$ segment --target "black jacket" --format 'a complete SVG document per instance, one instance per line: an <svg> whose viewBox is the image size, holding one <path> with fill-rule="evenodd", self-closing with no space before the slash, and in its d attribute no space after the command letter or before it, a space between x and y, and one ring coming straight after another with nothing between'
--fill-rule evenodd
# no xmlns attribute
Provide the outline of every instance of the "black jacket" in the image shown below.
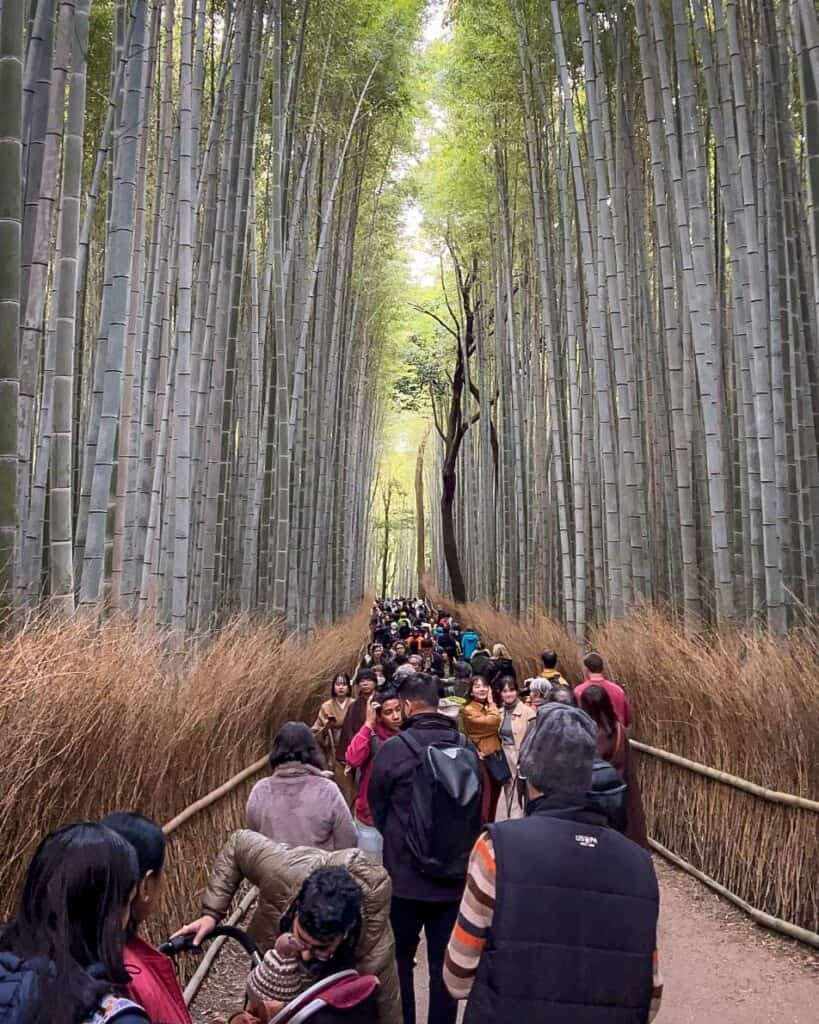
<svg viewBox="0 0 819 1024"><path fill-rule="evenodd" d="M436 880L423 875L418 871L405 839L409 821L413 782L418 762L408 745L398 737L392 737L382 746L374 762L368 788L368 799L374 823L384 838L383 860L392 882L394 897L434 902L460 901L464 886L464 880ZM459 732L449 719L440 714L431 712L413 716L402 726L402 730L409 730L423 747L436 742L458 743Z"/></svg>
<svg viewBox="0 0 819 1024"><path fill-rule="evenodd" d="M48 972L49 960L23 960L12 952L0 952L0 1024L17 1024L21 1022L28 1024L46 1024L51 1019L46 1006L40 1006L40 992L41 978ZM119 1011L112 1019L116 1024L146 1024L148 1017L137 1008Z"/></svg>
<svg viewBox="0 0 819 1024"><path fill-rule="evenodd" d="M602 816L586 808L570 805L570 801L543 797L529 805L526 818L489 826L495 852L497 879L494 917L465 1015L465 1024L499 1024L511 1021L557 1024L646 1024L650 1010L659 898L654 866L647 852L606 825Z"/></svg>
<svg viewBox="0 0 819 1024"><path fill-rule="evenodd" d="M1 952L0 957L0 1022L13 1021L18 1019L25 1020L26 1008L35 1004L39 987L39 973L35 964L23 960L9 952Z"/></svg>

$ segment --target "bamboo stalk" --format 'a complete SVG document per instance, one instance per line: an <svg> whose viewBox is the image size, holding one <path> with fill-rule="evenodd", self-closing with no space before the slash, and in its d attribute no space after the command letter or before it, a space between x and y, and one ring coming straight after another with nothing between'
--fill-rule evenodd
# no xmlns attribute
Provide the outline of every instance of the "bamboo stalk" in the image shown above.
<svg viewBox="0 0 819 1024"><path fill-rule="evenodd" d="M183 824L195 816L198 812L211 806L251 777L264 769L268 762L268 756L266 755L229 779L224 783L187 807L163 826L163 831L166 836L171 834Z"/></svg>
<svg viewBox="0 0 819 1024"><path fill-rule="evenodd" d="M224 945L227 940L227 936L220 936L212 944L204 955L196 971L184 990L183 995L186 1006L190 1006ZM224 923L230 926L237 924L247 913L258 894L258 890L254 887L249 890L236 909Z"/></svg>

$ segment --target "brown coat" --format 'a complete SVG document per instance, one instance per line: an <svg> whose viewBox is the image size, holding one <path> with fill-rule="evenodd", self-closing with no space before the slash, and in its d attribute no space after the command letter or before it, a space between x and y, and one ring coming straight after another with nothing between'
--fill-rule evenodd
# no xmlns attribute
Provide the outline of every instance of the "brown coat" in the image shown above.
<svg viewBox="0 0 819 1024"><path fill-rule="evenodd" d="M518 772L521 746L532 722L536 716L536 710L519 700L511 712L505 708L501 710L503 723L507 715L511 718L513 745L504 743L502 748L512 776L503 786L503 794L499 802L495 820L499 821L523 817L525 806L525 785L519 778Z"/></svg>
<svg viewBox="0 0 819 1024"><path fill-rule="evenodd" d="M336 698L331 698L322 703L312 730L323 753L327 768L333 772L333 776L348 806L351 807L354 799L354 776L346 770L346 766L337 759L336 753L338 748L345 719L353 704L352 698L343 707Z"/></svg>
<svg viewBox="0 0 819 1024"><path fill-rule="evenodd" d="M647 831L644 809L634 760L625 730L618 719L614 735L608 735L602 729L598 729L597 746L599 756L613 765L620 773L626 784L626 823L625 836L648 850Z"/></svg>
<svg viewBox="0 0 819 1024"><path fill-rule="evenodd" d="M475 744L481 758L496 752L501 749L501 741L499 735L499 729L501 721L501 714L498 708L491 702L483 704L475 700L470 700L463 706L462 715L465 735Z"/></svg>
<svg viewBox="0 0 819 1024"><path fill-rule="evenodd" d="M347 714L353 702L349 700L343 708L337 698L330 698L322 703L312 730L324 755L328 769L331 769L336 761L336 751L339 744L342 727Z"/></svg>
<svg viewBox="0 0 819 1024"><path fill-rule="evenodd" d="M241 830L232 834L216 859L202 903L203 911L220 919L226 914L242 878L259 888L259 900L248 932L265 952L272 947L279 933L279 921L308 875L319 867L342 867L347 869L360 886L364 896L364 921L361 938L356 953L356 967L361 972L379 977L379 1018L382 1024L401 1024L402 1019L393 935L390 922L391 885L386 870L370 861L360 850L347 850L330 853L304 847L289 848L248 830Z"/></svg>
<svg viewBox="0 0 819 1024"><path fill-rule="evenodd" d="M502 715L510 715L512 722L512 733L514 741L514 746L504 745L503 749L513 776L517 774L519 756L521 745L527 733L532 720L536 717L536 710L519 700L515 707L510 711L503 710Z"/></svg>

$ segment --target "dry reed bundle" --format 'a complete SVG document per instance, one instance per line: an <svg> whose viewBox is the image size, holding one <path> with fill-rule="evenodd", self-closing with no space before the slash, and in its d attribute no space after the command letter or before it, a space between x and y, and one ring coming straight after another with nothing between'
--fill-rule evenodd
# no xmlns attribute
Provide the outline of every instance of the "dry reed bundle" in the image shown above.
<svg viewBox="0 0 819 1024"><path fill-rule="evenodd" d="M116 619L100 627L86 620L35 622L0 646L0 739L3 751L0 815L3 851L0 857L0 918L10 915L21 874L42 834L64 822L100 816L117 809L134 809L163 823L265 754L277 727L287 719L311 719L335 672L353 670L367 629L368 612L366 603L355 615L304 640L285 637L276 626L237 621L220 630L204 646L181 657L168 654L161 635L153 629ZM165 903L153 926L159 936L197 911L196 897L214 856L228 832L242 825L251 779L189 821L171 836Z"/></svg>
<svg viewBox="0 0 819 1024"><path fill-rule="evenodd" d="M688 634L662 614L648 608L593 632L590 644L604 655L609 675L625 685L636 711L636 739L774 790L819 799L819 700L816 681L819 662L819 634L814 627L796 630L783 639L748 629L722 630L697 636ZM819 822L814 812L774 804L647 755L637 755L650 833L664 845L755 907L814 932L819 931ZM520 621L481 604L455 605L434 593L435 606L451 608L461 622L477 629L486 643L505 642L523 678L539 669L539 652L545 646L557 649L564 674L574 682L581 677L580 650L560 625L539 614Z"/></svg>
<svg viewBox="0 0 819 1024"><path fill-rule="evenodd" d="M638 737L653 745L770 788L815 799L819 793L819 702L815 677L819 660L819 636L813 628L797 629L784 639L749 630L725 630L698 636L688 635L656 611L645 610L598 630L592 640L605 656L612 676L625 682L638 713ZM813 931L819 930L819 822L815 813L773 804L685 770L640 754L640 771L649 820L658 840L754 906Z"/></svg>

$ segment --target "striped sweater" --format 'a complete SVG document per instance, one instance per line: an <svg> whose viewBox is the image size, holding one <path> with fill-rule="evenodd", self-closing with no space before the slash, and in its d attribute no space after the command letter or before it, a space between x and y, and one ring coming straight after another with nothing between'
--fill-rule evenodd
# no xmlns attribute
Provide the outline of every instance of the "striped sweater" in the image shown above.
<svg viewBox="0 0 819 1024"><path fill-rule="evenodd" d="M456 923L446 952L443 973L445 983L451 995L458 1000L468 999L493 920L496 894L496 863L492 842L488 834L482 834L476 842L470 858L465 889ZM660 1008L663 984L659 968L658 954L654 953L654 983L649 1021L653 1021Z"/></svg>

